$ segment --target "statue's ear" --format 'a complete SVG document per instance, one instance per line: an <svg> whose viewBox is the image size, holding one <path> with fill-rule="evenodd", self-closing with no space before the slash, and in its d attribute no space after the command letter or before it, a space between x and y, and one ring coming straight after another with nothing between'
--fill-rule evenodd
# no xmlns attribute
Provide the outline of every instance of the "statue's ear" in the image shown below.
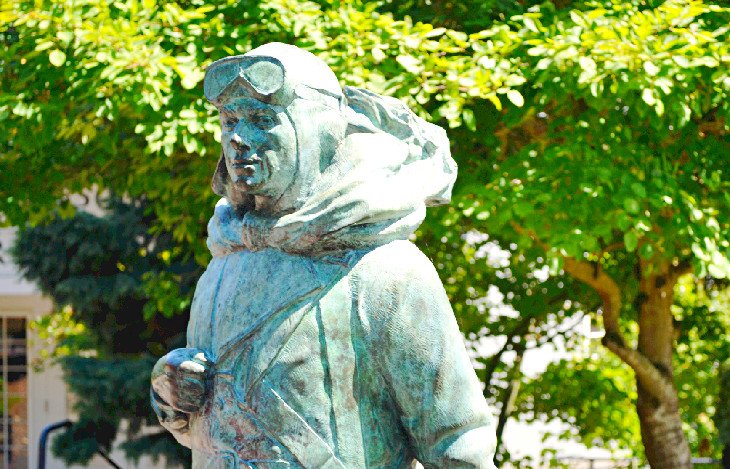
<svg viewBox="0 0 730 469"><path fill-rule="evenodd" d="M224 158L222 152L218 161L216 169L212 179L212 189L215 194L222 197L226 197L227 193L226 188L229 181L229 177Z"/></svg>

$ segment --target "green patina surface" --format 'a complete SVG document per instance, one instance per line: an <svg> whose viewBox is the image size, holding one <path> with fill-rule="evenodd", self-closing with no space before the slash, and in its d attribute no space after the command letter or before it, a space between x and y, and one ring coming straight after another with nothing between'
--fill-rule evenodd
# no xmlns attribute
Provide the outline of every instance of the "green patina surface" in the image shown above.
<svg viewBox="0 0 730 469"><path fill-rule="evenodd" d="M407 468L417 459L427 468L493 468L494 424L442 285L430 261L407 239L424 219L426 206L447 203L457 171L443 130L416 117L401 102L356 88L341 89L332 71L316 57L293 46L275 43L211 64L205 79L205 96L221 111L222 151L212 189L222 197L209 224L208 245L214 257L197 286L188 329L188 348L174 350L159 360L152 377L152 403L163 425L183 444L192 448L194 468L283 467L324 468Z"/></svg>

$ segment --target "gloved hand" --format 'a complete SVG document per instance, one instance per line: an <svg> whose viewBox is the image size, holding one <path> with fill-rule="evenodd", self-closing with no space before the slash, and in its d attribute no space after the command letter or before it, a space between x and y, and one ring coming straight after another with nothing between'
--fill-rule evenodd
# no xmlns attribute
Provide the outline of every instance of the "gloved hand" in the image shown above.
<svg viewBox="0 0 730 469"><path fill-rule="evenodd" d="M176 411L186 413L198 412L203 405L209 389L209 383L213 369L213 365L202 350L191 348L180 348L172 351L158 360L152 371L151 378L153 395L157 394L155 400Z"/></svg>
<svg viewBox="0 0 730 469"><path fill-rule="evenodd" d="M162 425L173 433L180 443L190 447L188 434L189 414L199 411L205 403L210 387L210 380L213 370L213 365L202 350L191 348L180 348L172 351L158 360L152 371L151 378L152 385L151 394L151 403Z"/></svg>

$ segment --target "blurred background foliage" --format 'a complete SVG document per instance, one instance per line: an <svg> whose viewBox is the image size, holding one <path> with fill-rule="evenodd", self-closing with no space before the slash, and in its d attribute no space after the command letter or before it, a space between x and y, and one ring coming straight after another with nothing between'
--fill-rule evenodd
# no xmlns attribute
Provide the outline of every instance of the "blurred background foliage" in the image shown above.
<svg viewBox="0 0 730 469"><path fill-rule="evenodd" d="M101 217L81 212L70 218L55 217L46 223L25 229L13 248L13 257L28 280L33 281L63 309L33 324L46 347L40 358L59 360L64 370L64 377L76 395L75 408L81 418L74 425L53 441L53 450L70 464L88 462L100 447L109 452L123 420L129 436L124 444L128 454L135 459L145 453L173 462L189 459L189 451L178 444L159 426L157 432L141 434L143 426L157 426L157 418L149 404L149 374L157 358L171 349L185 346L184 332L188 315L188 298L203 269L188 256L184 261L170 254L173 245L170 234L150 235L152 215L145 215L145 203L126 203L112 197L102 206L108 215Z"/></svg>
<svg viewBox="0 0 730 469"><path fill-rule="evenodd" d="M219 150L218 116L202 95L203 68L212 61L272 41L289 42L312 51L329 63L344 85L359 86L402 99L421 115L448 128L460 173L451 206L432 209L416 241L438 267L461 327L478 356L492 337L501 338L496 349L476 357L488 400L497 409L502 430L508 418L547 421L558 417L570 425L562 436L592 445L628 449L643 458L634 372L642 373L642 339L669 343L669 373L688 444L693 455L720 457L728 420L720 405L719 365L730 358L727 278L730 274L730 190L728 124L730 77L729 9L725 3L687 0L651 1L327 1L48 1L17 0L0 5L2 49L0 63L0 222L23 228L15 256L27 275L56 300L60 312L37 325L65 365L67 381L79 395L90 396L89 382L135 378L78 406L82 420L58 440L54 449L71 461L87 460L94 443L109 447L123 419L131 421L129 455L165 454L170 463L185 459L168 436L140 437L140 424L154 424L146 403L147 370L155 357L181 343L194 283L209 259L204 232L216 198L208 187ZM571 353L538 376L522 373L522 357L531 349L554 345ZM69 197L91 187L108 196L106 217L76 213ZM609 333L603 340L617 355L575 333L581 324L602 322ZM656 300L673 291L674 304L659 308ZM655 332L644 326L651 319L672 327ZM497 461L511 460L503 447ZM121 399L139 400L121 409ZM657 364L667 357L648 357Z"/></svg>

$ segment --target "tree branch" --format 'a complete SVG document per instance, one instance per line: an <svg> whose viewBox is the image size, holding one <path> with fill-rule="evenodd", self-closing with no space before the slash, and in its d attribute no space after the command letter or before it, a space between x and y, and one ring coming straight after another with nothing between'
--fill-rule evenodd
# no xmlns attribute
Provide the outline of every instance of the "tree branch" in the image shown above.
<svg viewBox="0 0 730 469"><path fill-rule="evenodd" d="M573 258L563 257L565 272L589 286L598 294L602 302L602 315L604 328L607 334L612 334L622 339L620 343L625 343L619 328L619 317L622 304L621 291L613 278L606 274L602 268L598 265L583 261L579 261Z"/></svg>
<svg viewBox="0 0 730 469"><path fill-rule="evenodd" d="M661 402L672 402L676 397L672 382L664 375L659 370L656 366L640 352L634 349L628 347L617 341L616 337L607 333L602 340L602 344L610 350L633 369L638 380L642 387Z"/></svg>
<svg viewBox="0 0 730 469"><path fill-rule="evenodd" d="M602 344L610 350L633 369L641 386L658 399L665 402L674 398L674 393L671 381L664 376L640 351L628 347L619 326L619 318L622 306L622 297L620 288L614 279L603 271L600 265L576 259L562 255L564 271L576 279L591 287L599 296L602 302L602 316L605 333ZM550 247L538 238L534 232L525 229L513 221L512 226L520 234L528 236L548 253Z"/></svg>
<svg viewBox="0 0 730 469"><path fill-rule="evenodd" d="M584 283L596 291L603 303L603 321L606 332L621 337L618 320L622 303L620 290L614 279L605 273L599 265L563 256L565 272ZM534 232L525 229L513 221L512 226L518 233L528 236L546 252L550 252L550 247L539 239Z"/></svg>

